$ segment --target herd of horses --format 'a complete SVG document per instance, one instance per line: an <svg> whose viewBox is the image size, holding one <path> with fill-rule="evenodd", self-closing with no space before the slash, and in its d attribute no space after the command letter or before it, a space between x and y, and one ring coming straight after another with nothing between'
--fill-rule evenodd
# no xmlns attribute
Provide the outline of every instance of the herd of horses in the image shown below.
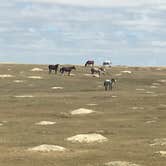
<svg viewBox="0 0 166 166"><path fill-rule="evenodd" d="M91 68L91 74L98 74L100 77L101 73L104 74L106 73L104 72L106 72L104 67L94 67L94 61L92 60L88 60L87 62L86 60L85 67L89 66L93 66ZM68 76L70 76L72 70L76 70L76 67L74 66L64 66L60 68L59 71L61 74L68 73ZM104 81L104 86L106 91L108 90L112 90L113 84L115 84L116 80L112 78L113 79L108 80L108 79ZM55 74L57 74L59 66L61 65L59 64L55 64L57 65L49 65L48 67L49 73L50 75L53 70Z"/></svg>

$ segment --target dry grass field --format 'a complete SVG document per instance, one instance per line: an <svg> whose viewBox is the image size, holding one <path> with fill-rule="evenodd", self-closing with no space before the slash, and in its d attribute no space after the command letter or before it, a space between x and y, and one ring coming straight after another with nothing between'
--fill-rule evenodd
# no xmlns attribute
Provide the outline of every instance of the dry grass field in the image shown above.
<svg viewBox="0 0 166 166"><path fill-rule="evenodd" d="M90 73L90 67L76 66L77 70L72 72L72 76L57 74L48 74L47 65L0 64L0 166L102 166L106 165L111 166L166 166L166 68L152 67L129 67L117 66L107 70L106 74L98 78L86 75ZM105 141L83 142L76 142L66 139L79 134L99 134L105 138ZM65 147L65 151L47 151L49 152L31 150L31 148L39 146L44 144ZM118 80L112 91L104 91L103 81L112 77ZM71 114L71 111L81 108L88 109L95 111L89 114ZM43 69L43 71L31 71L35 68ZM42 121L46 121L43 126ZM46 122L50 122L47 126Z"/></svg>

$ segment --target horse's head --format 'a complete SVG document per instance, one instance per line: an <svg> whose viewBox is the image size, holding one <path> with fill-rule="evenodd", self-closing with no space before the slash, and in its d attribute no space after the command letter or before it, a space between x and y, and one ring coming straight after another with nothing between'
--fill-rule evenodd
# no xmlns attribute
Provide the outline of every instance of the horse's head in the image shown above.
<svg viewBox="0 0 166 166"><path fill-rule="evenodd" d="M113 78L111 79L112 83L116 83L116 80Z"/></svg>
<svg viewBox="0 0 166 166"><path fill-rule="evenodd" d="M72 69L76 70L76 67L74 66L72 66Z"/></svg>

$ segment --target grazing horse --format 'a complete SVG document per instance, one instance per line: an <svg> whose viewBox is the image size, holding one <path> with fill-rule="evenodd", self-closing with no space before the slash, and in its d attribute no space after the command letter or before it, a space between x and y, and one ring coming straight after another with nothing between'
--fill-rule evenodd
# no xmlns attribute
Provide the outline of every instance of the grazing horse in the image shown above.
<svg viewBox="0 0 166 166"><path fill-rule="evenodd" d="M94 66L94 61L92 60L88 60L87 62L86 60L85 67L87 67L87 65L91 65Z"/></svg>
<svg viewBox="0 0 166 166"><path fill-rule="evenodd" d="M68 77L73 69L76 70L75 66L70 66L72 67L64 67L60 68L60 71L63 75L65 71L66 72L68 73Z"/></svg>
<svg viewBox="0 0 166 166"><path fill-rule="evenodd" d="M53 69L55 72L56 75L58 70L59 64L55 64L57 65L50 65L48 66L49 72L50 75Z"/></svg>
<svg viewBox="0 0 166 166"><path fill-rule="evenodd" d="M104 83L105 91L109 90L107 89L112 90L113 83L114 85L116 81L113 77L111 80L105 80Z"/></svg>
<svg viewBox="0 0 166 166"><path fill-rule="evenodd" d="M101 67L97 68L93 68L95 67L91 68L91 74L95 74L96 72L100 77L101 71L104 75L105 72L105 69Z"/></svg>

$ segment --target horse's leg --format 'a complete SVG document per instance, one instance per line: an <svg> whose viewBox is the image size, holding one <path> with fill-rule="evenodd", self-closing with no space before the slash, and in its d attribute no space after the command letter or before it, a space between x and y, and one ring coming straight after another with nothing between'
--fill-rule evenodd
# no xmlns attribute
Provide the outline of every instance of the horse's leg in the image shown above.
<svg viewBox="0 0 166 166"><path fill-rule="evenodd" d="M72 71L68 71L68 76L70 76L70 72Z"/></svg>
<svg viewBox="0 0 166 166"><path fill-rule="evenodd" d="M110 86L111 92L112 90L112 82Z"/></svg>
<svg viewBox="0 0 166 166"><path fill-rule="evenodd" d="M57 74L57 69L55 69L55 74Z"/></svg>
<svg viewBox="0 0 166 166"><path fill-rule="evenodd" d="M49 69L49 74L51 74L51 69Z"/></svg>
<svg viewBox="0 0 166 166"><path fill-rule="evenodd" d="M111 84L109 84L109 92L111 89Z"/></svg>

